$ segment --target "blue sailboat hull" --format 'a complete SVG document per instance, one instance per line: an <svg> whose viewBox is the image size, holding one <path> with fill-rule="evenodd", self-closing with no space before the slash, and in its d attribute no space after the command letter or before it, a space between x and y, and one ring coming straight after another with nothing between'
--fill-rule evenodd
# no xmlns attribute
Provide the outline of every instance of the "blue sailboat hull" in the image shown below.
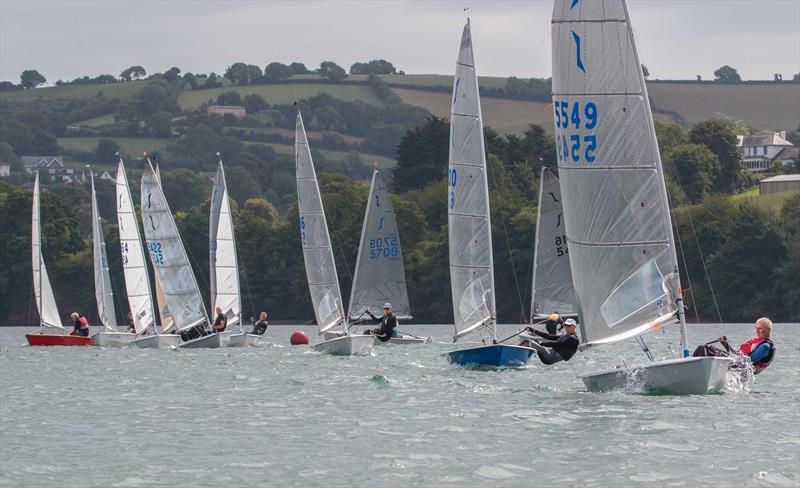
<svg viewBox="0 0 800 488"><path fill-rule="evenodd" d="M444 354L450 363L458 366L491 369L496 368L519 367L526 365L534 352L531 348L516 345L496 344L491 345L484 345L455 350Z"/></svg>

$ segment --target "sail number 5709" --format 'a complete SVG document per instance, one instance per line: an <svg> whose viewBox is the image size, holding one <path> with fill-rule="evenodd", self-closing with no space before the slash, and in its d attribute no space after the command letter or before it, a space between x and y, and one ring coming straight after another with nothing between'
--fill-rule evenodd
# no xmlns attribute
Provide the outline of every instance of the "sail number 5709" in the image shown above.
<svg viewBox="0 0 800 488"><path fill-rule="evenodd" d="M579 101L573 103L563 100L554 100L554 109L557 129L562 129L557 131L556 140L558 148L558 156L563 161L568 161L593 163L596 159L597 139L595 134L569 134L570 129L579 130L583 128L591 131L597 127L598 119L598 111L595 102L586 102L582 107Z"/></svg>

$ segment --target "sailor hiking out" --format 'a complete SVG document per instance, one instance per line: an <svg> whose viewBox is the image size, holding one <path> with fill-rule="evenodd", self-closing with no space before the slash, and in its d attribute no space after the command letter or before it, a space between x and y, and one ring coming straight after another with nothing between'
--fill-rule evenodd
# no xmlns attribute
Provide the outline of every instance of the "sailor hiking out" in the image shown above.
<svg viewBox="0 0 800 488"><path fill-rule="evenodd" d="M756 337L748 340L741 344L738 350L734 351L728 342L727 337L723 336L710 343L699 346L694 351L693 356L729 356L737 360L731 368L740 368L746 365L747 360L752 363L755 375L763 372L774 360L776 348L771 339L772 322L769 318L761 317L756 321L755 326ZM723 346L724 350L714 347L712 342L718 342Z"/></svg>
<svg viewBox="0 0 800 488"><path fill-rule="evenodd" d="M526 340L521 342L520 345L535 349L539 358L543 364L550 365L562 361L569 361L578 350L580 342L576 330L576 323L574 319L567 319L564 323L564 335L557 335L546 332L539 331L531 327L527 327L526 330L543 338L546 341Z"/></svg>
<svg viewBox="0 0 800 488"><path fill-rule="evenodd" d="M376 317L367 309L366 313L371 319L379 322L379 327L365 331L365 334L375 336L382 342L387 342L396 334L397 320L392 311L392 307L390 303L385 303L383 307L383 315L380 317Z"/></svg>

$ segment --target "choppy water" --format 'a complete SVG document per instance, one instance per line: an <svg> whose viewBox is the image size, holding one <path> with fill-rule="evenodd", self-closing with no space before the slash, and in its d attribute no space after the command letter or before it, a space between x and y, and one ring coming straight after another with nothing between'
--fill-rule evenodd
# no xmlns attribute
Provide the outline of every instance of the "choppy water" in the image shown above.
<svg viewBox="0 0 800 488"><path fill-rule="evenodd" d="M288 336L296 327L271 326L263 346L248 349L164 350L24 347L24 329L0 328L0 485L17 487L258 486L398 486L579 486L583 487L664 486L800 486L800 325L776 325L777 358L768 371L758 377L751 392L706 396L646 396L627 392L587 393L575 375L617 365L624 356L629 364L645 361L635 342L587 351L569 362L546 368L534 360L528 368L495 372L463 370L449 367L439 353L449 350L447 326L404 327L407 331L435 336L433 345L376 347L376 356L363 358L331 357L288 345ZM751 325L693 326L689 334L698 342L724 334L737 343L753 335ZM663 355L677 336L657 333L648 338L652 349Z"/></svg>

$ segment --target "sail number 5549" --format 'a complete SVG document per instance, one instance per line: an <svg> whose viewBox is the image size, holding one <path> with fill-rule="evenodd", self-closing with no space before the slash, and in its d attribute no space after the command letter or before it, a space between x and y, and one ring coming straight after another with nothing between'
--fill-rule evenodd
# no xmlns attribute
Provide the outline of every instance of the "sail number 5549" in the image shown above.
<svg viewBox="0 0 800 488"><path fill-rule="evenodd" d="M596 160L597 139L595 134L568 134L570 128L581 129L581 125L585 129L592 130L596 128L598 121L598 111L595 102L586 102L582 107L580 102L575 102L571 105L569 101L554 100L554 109L557 129L561 129L556 136L559 158L565 161L570 159L574 162L585 161L590 164Z"/></svg>

